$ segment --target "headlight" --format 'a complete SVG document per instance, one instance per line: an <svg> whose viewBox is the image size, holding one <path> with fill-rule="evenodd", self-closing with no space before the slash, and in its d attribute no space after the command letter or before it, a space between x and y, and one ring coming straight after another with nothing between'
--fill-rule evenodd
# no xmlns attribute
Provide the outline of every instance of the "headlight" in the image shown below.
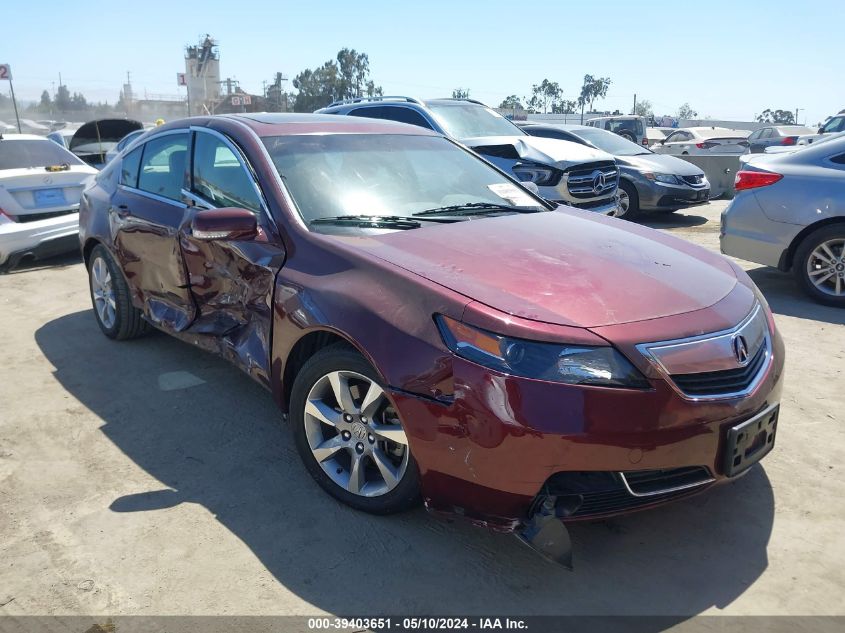
<svg viewBox="0 0 845 633"><path fill-rule="evenodd" d="M522 182L532 182L540 186L548 186L556 184L560 177L560 172L556 169L548 166L531 163L517 163L512 168L513 174Z"/></svg>
<svg viewBox="0 0 845 633"><path fill-rule="evenodd" d="M669 174L649 173L645 173L644 175L647 179L658 182L666 184L682 184L677 176Z"/></svg>
<svg viewBox="0 0 845 633"><path fill-rule="evenodd" d="M506 337L482 330L442 315L436 315L435 319L445 344L458 356L503 373L535 379L572 384L645 389L649 387L648 381L626 358L612 347L600 347L544 343Z"/></svg>

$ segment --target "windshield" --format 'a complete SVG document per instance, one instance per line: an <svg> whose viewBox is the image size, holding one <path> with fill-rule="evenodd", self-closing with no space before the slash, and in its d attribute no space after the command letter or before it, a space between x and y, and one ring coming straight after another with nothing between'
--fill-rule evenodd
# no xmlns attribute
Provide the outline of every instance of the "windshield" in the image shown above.
<svg viewBox="0 0 845 633"><path fill-rule="evenodd" d="M604 130L592 128L571 130L571 133L585 140L601 150L613 155L622 156L629 156L653 153L651 151L612 132L608 132Z"/></svg>
<svg viewBox="0 0 845 633"><path fill-rule="evenodd" d="M309 223L319 218L365 215L390 216L409 216L417 212L445 206L481 203L545 209L541 203L481 160L441 136L330 134L269 137L263 139L276 168L283 179L304 220Z"/></svg>
<svg viewBox="0 0 845 633"><path fill-rule="evenodd" d="M496 112L481 105L469 104L449 104L427 103L429 108L435 118L447 134L457 139L496 136L522 136L527 134L507 119Z"/></svg>
<svg viewBox="0 0 845 633"><path fill-rule="evenodd" d="M0 140L0 170L39 167L44 167L66 163L70 165L80 165L84 163L68 151L56 143L45 138L38 140Z"/></svg>

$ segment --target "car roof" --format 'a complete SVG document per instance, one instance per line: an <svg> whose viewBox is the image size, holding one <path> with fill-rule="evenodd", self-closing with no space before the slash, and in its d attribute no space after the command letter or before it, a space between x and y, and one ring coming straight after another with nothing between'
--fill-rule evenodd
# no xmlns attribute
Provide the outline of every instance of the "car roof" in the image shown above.
<svg viewBox="0 0 845 633"><path fill-rule="evenodd" d="M330 114L284 113L242 113L236 114L219 115L220 118L235 119L249 126L260 136L278 136L322 133L345 134L397 134L439 136L436 132L417 126L380 119L341 116Z"/></svg>
<svg viewBox="0 0 845 633"><path fill-rule="evenodd" d="M566 131L584 130L588 130L592 131L596 129L592 127L583 125L549 122L527 121L523 122L517 122L517 125L529 127L545 127L554 128Z"/></svg>

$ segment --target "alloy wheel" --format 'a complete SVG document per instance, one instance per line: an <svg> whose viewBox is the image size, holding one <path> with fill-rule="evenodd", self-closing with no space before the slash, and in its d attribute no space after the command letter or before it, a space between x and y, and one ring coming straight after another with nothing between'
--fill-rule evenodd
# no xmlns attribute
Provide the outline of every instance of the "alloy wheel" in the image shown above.
<svg viewBox="0 0 845 633"><path fill-rule="evenodd" d="M816 246L807 259L806 266L806 271L810 280L819 291L834 297L845 297L845 238L834 238L823 242Z"/></svg>
<svg viewBox="0 0 845 633"><path fill-rule="evenodd" d="M621 217L625 216L628 212L630 205L630 198L627 192L621 187L618 190L618 198L619 212L617 213L617 217Z"/></svg>
<svg viewBox="0 0 845 633"><path fill-rule="evenodd" d="M106 263L102 257L97 257L92 264L90 279L92 294L96 311L99 318L104 327L111 328L114 326L116 318L116 301L111 274Z"/></svg>
<svg viewBox="0 0 845 633"><path fill-rule="evenodd" d="M313 457L328 477L341 488L353 494L365 497L376 497L390 492L400 483L407 470L410 455L407 437L396 412L380 386L362 374L349 371L333 371L323 376L313 384L306 400L304 415L305 434Z"/></svg>

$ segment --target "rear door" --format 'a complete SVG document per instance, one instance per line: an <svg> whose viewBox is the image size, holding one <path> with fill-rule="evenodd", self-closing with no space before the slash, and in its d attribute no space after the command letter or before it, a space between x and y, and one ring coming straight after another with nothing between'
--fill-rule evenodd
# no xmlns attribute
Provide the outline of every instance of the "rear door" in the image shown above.
<svg viewBox="0 0 845 633"><path fill-rule="evenodd" d="M196 316L196 309L188 285L188 280L178 238L180 227L185 219L187 206L181 199L181 191L185 180L190 134L186 129L159 134L125 156L121 165L120 183L112 201L110 220L115 232L115 253L125 274L128 285L147 319L166 331L181 332L189 326Z"/></svg>
<svg viewBox="0 0 845 633"><path fill-rule="evenodd" d="M285 261L285 250L269 211L255 172L241 148L229 137L208 128L194 128L191 173L182 197L188 204L188 216L180 232L180 245L189 277L190 289L199 314L189 332L216 337L219 351L257 379L269 383L269 350L272 316L273 290L276 274ZM196 238L190 228L191 220L200 210L211 210L227 207L246 209L256 214L259 231L254 239L219 239L207 240Z"/></svg>

